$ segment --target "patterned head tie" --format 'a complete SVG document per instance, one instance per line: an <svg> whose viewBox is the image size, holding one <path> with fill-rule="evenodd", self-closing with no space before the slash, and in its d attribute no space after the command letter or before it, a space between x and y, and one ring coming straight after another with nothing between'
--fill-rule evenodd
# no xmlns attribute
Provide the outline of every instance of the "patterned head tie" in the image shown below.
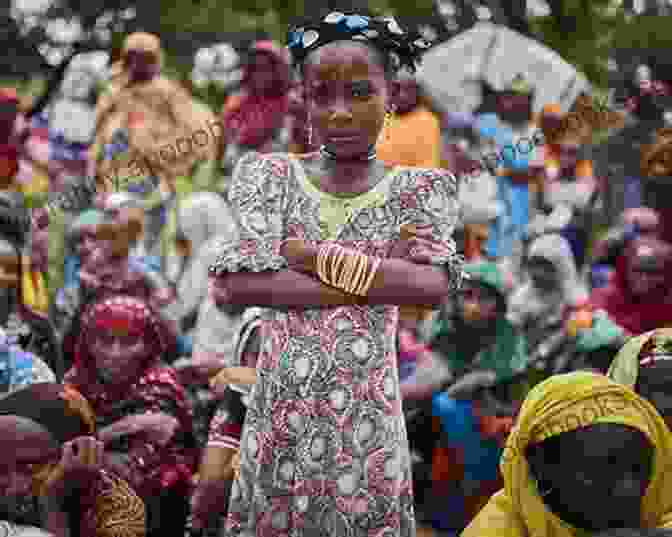
<svg viewBox="0 0 672 537"><path fill-rule="evenodd" d="M423 53L432 45L417 33L411 33L402 28L394 17L386 16L371 17L357 14L347 14L336 11L319 20L292 28L288 34L288 47L296 63L301 65L311 52L329 43L346 40L361 41L369 44L384 54L389 63L389 67L395 72L404 67L414 74Z"/></svg>

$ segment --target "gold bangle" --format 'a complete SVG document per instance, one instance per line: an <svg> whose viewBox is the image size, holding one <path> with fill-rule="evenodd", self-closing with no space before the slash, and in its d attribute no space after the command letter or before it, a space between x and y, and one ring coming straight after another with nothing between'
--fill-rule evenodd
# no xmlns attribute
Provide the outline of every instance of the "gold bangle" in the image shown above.
<svg viewBox="0 0 672 537"><path fill-rule="evenodd" d="M356 255L355 266L355 271L349 285L348 294L356 294L356 291L361 287L362 281L366 276L369 263L368 257L363 254L358 252Z"/></svg>
<svg viewBox="0 0 672 537"><path fill-rule="evenodd" d="M349 250L344 258L343 265L343 269L337 281L337 287L347 292L347 283L352 274L354 268L353 263L352 254Z"/></svg>
<svg viewBox="0 0 672 537"><path fill-rule="evenodd" d="M318 251L316 266L318 278L323 282L328 284L328 276L326 271L327 267L326 260L327 262L327 256L330 248L330 244L325 244L320 247Z"/></svg>
<svg viewBox="0 0 672 537"><path fill-rule="evenodd" d="M346 252L344 248L339 245L334 245L333 252L331 259L331 264L332 270L330 276L331 285L336 287L341 274L343 273L344 268L344 264L346 256Z"/></svg>
<svg viewBox="0 0 672 537"><path fill-rule="evenodd" d="M350 289L352 280L358 265L358 256L357 252L351 251L347 251L346 262L347 272L344 272L343 278L341 279L339 287L347 293L350 293Z"/></svg>
<svg viewBox="0 0 672 537"><path fill-rule="evenodd" d="M360 296L366 296L370 289L376 274L382 262L382 258L375 257L370 267L368 276L366 280L357 293Z"/></svg>

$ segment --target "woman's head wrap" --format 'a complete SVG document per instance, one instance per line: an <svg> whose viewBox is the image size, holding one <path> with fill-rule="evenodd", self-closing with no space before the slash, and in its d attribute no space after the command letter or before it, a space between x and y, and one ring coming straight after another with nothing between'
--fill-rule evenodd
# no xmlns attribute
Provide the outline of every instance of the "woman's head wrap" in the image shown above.
<svg viewBox="0 0 672 537"><path fill-rule="evenodd" d="M625 386L616 383L602 375L585 372L576 372L551 377L531 390L522 406L514 428L508 438L500 464L505 488L493 496L488 503L462 534L463 537L515 537L532 534L538 537L571 537L577 534L576 529L561 520L547 508L539 494L527 461L526 450L529 445L539 443L550 437L597 424L612 424L630 427L642 432L654 448L653 468L650 481L642 502L642 527L672 527L672 482L667 478L672 452L672 437L663 419L652 405Z"/></svg>
<svg viewBox="0 0 672 537"><path fill-rule="evenodd" d="M398 23L394 17L384 16L371 17L354 13L348 14L338 11L334 11L323 17L292 28L288 34L288 46L296 64L302 64L311 52L329 43L346 40L359 41L368 44L383 54L387 65L395 72L404 67L414 73L423 53L432 45L418 34L406 31Z"/></svg>

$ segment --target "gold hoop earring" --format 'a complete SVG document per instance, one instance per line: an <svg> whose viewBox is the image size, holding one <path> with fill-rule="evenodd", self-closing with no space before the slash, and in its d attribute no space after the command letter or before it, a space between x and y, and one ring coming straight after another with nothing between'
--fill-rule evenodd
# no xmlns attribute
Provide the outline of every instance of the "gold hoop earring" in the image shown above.
<svg viewBox="0 0 672 537"><path fill-rule="evenodd" d="M391 136L390 133L393 121L394 121L394 110L390 110L385 113L384 121L383 126L384 139L388 142Z"/></svg>

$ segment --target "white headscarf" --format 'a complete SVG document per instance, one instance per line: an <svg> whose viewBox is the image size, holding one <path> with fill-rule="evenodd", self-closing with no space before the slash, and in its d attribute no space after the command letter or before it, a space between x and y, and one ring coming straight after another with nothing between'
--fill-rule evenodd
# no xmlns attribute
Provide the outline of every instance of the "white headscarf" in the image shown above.
<svg viewBox="0 0 672 537"><path fill-rule="evenodd" d="M561 315L564 307L577 305L588 299L588 292L579 278L571 247L565 238L557 234L545 234L535 240L529 247L528 258L542 258L547 260L555 267L560 279L560 288L550 292L541 290L529 279L510 297L508 318L515 325L525 324L525 320L540 319L554 317Z"/></svg>

